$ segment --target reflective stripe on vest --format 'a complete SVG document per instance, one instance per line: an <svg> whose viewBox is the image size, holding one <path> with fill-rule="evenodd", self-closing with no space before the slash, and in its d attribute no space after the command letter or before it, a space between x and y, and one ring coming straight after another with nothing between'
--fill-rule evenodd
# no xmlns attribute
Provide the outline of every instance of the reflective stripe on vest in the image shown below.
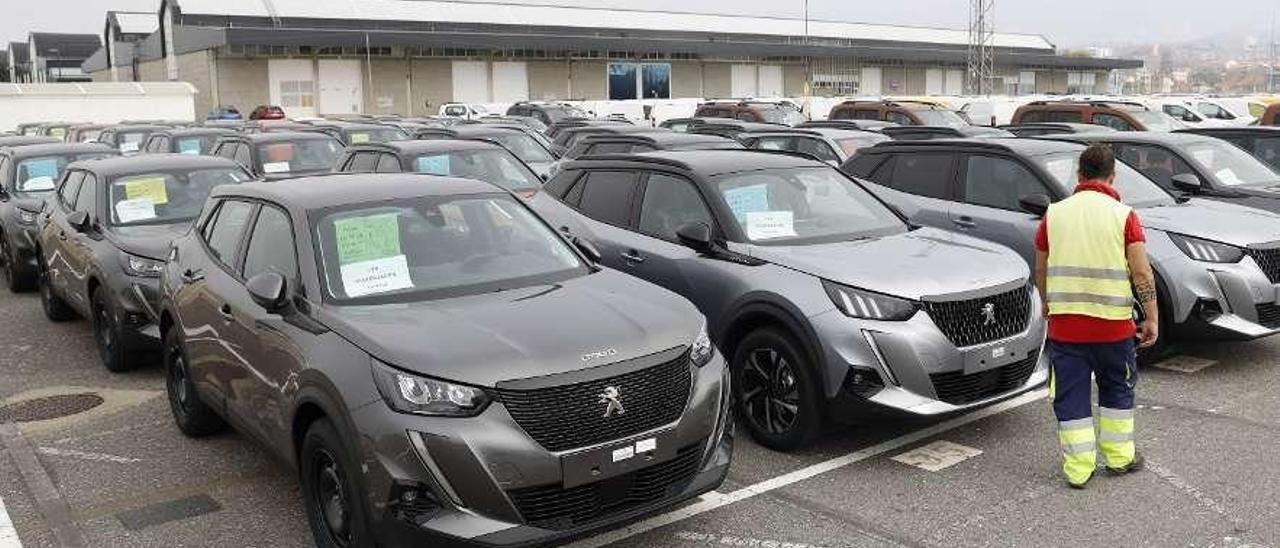
<svg viewBox="0 0 1280 548"><path fill-rule="evenodd" d="M1125 228L1131 208L1099 192L1083 191L1050 206L1047 215L1049 250L1046 291L1051 314L1078 314L1105 319L1120 320L1132 318L1133 299L1125 250Z"/></svg>

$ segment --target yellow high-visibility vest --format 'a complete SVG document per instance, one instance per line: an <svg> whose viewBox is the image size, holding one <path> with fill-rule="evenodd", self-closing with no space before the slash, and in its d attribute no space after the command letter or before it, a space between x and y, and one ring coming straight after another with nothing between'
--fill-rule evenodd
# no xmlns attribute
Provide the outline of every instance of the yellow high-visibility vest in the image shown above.
<svg viewBox="0 0 1280 548"><path fill-rule="evenodd" d="M1049 246L1046 291L1050 314L1078 314L1110 320L1131 319L1133 314L1133 297L1126 255L1125 227L1132 208L1106 195L1095 191L1082 191L1049 207L1047 214L1047 231Z"/></svg>

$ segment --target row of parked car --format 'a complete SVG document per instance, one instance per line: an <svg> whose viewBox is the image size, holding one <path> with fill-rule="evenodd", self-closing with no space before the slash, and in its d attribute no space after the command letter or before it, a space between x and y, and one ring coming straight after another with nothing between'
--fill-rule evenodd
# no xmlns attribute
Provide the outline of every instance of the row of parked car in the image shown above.
<svg viewBox="0 0 1280 548"><path fill-rule="evenodd" d="M995 129L966 126L887 126L879 120L836 120L791 126L696 117L662 129L619 122L565 117L539 132L532 118L516 115L464 123L369 118L191 128L153 126L134 153L106 143L25 143L31 137L0 137L0 270L12 291L37 289L49 320L90 319L103 364L113 372L163 362L174 420L188 436L205 436L232 424L297 468L317 544L404 543L423 537L496 545L550 543L625 521L718 487L728 470L737 420L764 446L787 451L816 441L830 423L859 422L883 415L937 416L971 409L1033 389L1048 380L1041 304L1030 277L1034 228L1050 203L1071 194L1082 141L1110 141L1123 161L1115 186L1144 221L1160 298L1163 344L1143 357L1150 361L1182 337L1257 338L1280 331L1280 203L1272 199L1280 174L1229 141L1197 134L1096 131L1065 123ZM104 133L133 133L137 127L111 126ZM1051 135L1014 137L1028 127Z"/></svg>

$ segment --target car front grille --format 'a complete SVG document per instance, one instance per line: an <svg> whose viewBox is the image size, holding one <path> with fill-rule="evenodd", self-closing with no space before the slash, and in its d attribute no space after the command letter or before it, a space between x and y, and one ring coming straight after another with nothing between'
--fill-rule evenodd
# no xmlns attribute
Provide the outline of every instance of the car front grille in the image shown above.
<svg viewBox="0 0 1280 548"><path fill-rule="evenodd" d="M1258 323L1268 328L1275 328L1280 327L1280 306L1275 303L1256 304L1256 310L1258 318Z"/></svg>
<svg viewBox="0 0 1280 548"><path fill-rule="evenodd" d="M655 366L613 377L581 383L529 390L495 389L494 394L520 426L536 441L549 451L562 451L627 437L674 422L681 416L687 404L692 380L688 352L675 359ZM605 418L606 406L600 399L607 386L616 388L624 412Z"/></svg>
<svg viewBox="0 0 1280 548"><path fill-rule="evenodd" d="M966 374L962 371L930 374L930 376L939 400L955 405L963 405L997 396L1014 390L1025 384L1034 371L1038 360L1038 353L1033 353L1023 360L1000 367L972 374Z"/></svg>
<svg viewBox="0 0 1280 548"><path fill-rule="evenodd" d="M986 297L954 301L926 301L923 306L934 322L957 347L967 347L1008 337L1022 332L1027 327L1030 316L1030 299L1028 287L1020 287L1011 291Z"/></svg>
<svg viewBox="0 0 1280 548"><path fill-rule="evenodd" d="M677 494L684 490L697 472L703 445L699 443L683 448L669 461L601 481L569 488L556 485L533 487L513 490L506 492L527 524L542 528L558 530L568 529L612 516Z"/></svg>
<svg viewBox="0 0 1280 548"><path fill-rule="evenodd" d="M1249 248L1246 253L1255 260L1272 283L1280 283L1280 248L1262 249Z"/></svg>

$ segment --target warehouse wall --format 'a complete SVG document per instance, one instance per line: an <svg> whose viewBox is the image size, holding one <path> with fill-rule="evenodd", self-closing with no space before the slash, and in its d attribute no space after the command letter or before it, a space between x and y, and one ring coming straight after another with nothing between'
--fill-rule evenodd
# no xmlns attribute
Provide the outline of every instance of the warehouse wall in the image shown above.
<svg viewBox="0 0 1280 548"><path fill-rule="evenodd" d="M180 79L193 85L197 92L194 98L195 110L198 116L202 116L215 106L215 95L212 82L211 52L206 50L183 54L177 56L178 72Z"/></svg>
<svg viewBox="0 0 1280 548"><path fill-rule="evenodd" d="M571 63L570 74L572 89L572 99L579 100L602 100L607 99L607 63L603 61L592 61L576 60Z"/></svg>
<svg viewBox="0 0 1280 548"><path fill-rule="evenodd" d="M413 95L413 114L418 115L437 114L440 104L450 101L452 97L452 69L451 61L447 59L413 59L411 63L411 75Z"/></svg>
<svg viewBox="0 0 1280 548"><path fill-rule="evenodd" d="M703 64L699 62L686 61L682 62L674 61L671 64L671 98L678 98L702 97L702 87L704 74L703 69Z"/></svg>
<svg viewBox="0 0 1280 548"><path fill-rule="evenodd" d="M705 63L703 66L703 98L727 98L732 96L732 64L726 63Z"/></svg>
<svg viewBox="0 0 1280 548"><path fill-rule="evenodd" d="M569 99L569 78L570 70L568 61L529 61L526 65L528 80L529 99L534 101L545 100L560 100Z"/></svg>
<svg viewBox="0 0 1280 548"><path fill-rule="evenodd" d="M362 60L364 112L370 114L406 114L409 110L409 102L411 61L407 59L379 59L372 60L367 68ZM373 82L368 82L370 73Z"/></svg>
<svg viewBox="0 0 1280 548"><path fill-rule="evenodd" d="M148 82L167 81L167 71L165 62L162 58L157 60L140 62L138 66L139 77L139 81Z"/></svg>
<svg viewBox="0 0 1280 548"><path fill-rule="evenodd" d="M246 118L255 107L270 103L267 60L259 58L252 59L229 57L219 57L216 63L217 85L217 96L214 100L217 104L235 106Z"/></svg>
<svg viewBox="0 0 1280 548"><path fill-rule="evenodd" d="M783 65L784 90L784 94L788 96L798 96L804 94L807 77L807 67L803 65Z"/></svg>

